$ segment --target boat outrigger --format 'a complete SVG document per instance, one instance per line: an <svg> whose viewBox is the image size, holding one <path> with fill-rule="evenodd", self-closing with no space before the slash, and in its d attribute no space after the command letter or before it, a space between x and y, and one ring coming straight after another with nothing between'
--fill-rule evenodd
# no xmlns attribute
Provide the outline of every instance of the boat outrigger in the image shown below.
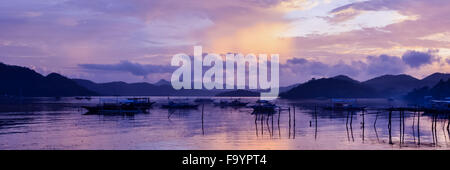
<svg viewBox="0 0 450 170"><path fill-rule="evenodd" d="M244 107L249 103L247 102L241 102L240 100L236 99L230 102L228 101L225 101L223 100L218 103L213 103L217 106L224 107Z"/></svg>
<svg viewBox="0 0 450 170"><path fill-rule="evenodd" d="M358 105L356 99L331 99L331 106L327 106L323 108L326 110L343 111L360 111L365 110L366 106L362 106Z"/></svg>
<svg viewBox="0 0 450 170"><path fill-rule="evenodd" d="M101 103L95 106L82 106L82 108L84 108L88 110L89 111L85 114L127 114L142 113L146 113L152 106L155 102L150 102L150 98L128 98L128 99L120 101L115 100L115 102L109 102L112 100L101 100Z"/></svg>
<svg viewBox="0 0 450 170"><path fill-rule="evenodd" d="M187 102L179 101L181 102L168 101L168 103L167 104L163 104L162 107L162 108L173 109L198 109L196 108L200 105L196 104L192 104Z"/></svg>

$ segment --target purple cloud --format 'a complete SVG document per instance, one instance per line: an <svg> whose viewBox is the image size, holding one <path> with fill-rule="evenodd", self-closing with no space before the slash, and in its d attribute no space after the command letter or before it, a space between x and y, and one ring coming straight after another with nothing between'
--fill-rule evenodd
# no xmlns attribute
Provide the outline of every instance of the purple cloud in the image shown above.
<svg viewBox="0 0 450 170"><path fill-rule="evenodd" d="M128 72L134 75L139 76L146 76L153 73L155 74L158 73L169 73L173 72L175 68L171 66L156 65L148 64L144 64L134 63L127 61L121 61L120 63L116 64L79 64L79 67L90 70L96 70L111 71Z"/></svg>
<svg viewBox="0 0 450 170"><path fill-rule="evenodd" d="M403 73L406 69L406 67L402 60L399 57L386 55L381 55L377 57L373 56L368 56L367 59L367 65L368 63L367 69L367 73L370 75L375 75L394 74L398 74Z"/></svg>
<svg viewBox="0 0 450 170"><path fill-rule="evenodd" d="M436 60L436 56L435 58L431 53L431 51L427 52L409 51L408 51L402 56L402 60L408 65L413 68L418 68L424 65L430 64Z"/></svg>
<svg viewBox="0 0 450 170"><path fill-rule="evenodd" d="M287 63L280 65L282 80L289 82L302 82L314 77L330 77L342 74L361 80L365 80L365 79L388 74L403 74L408 68L412 64L420 65L424 63L420 58L423 53L418 54L408 51L403 56L403 58L395 56L385 55L385 54L377 56L368 56L364 59L352 61L349 63L340 62L336 64L328 64L323 62L310 60L302 58L295 58L287 60ZM425 63L432 63L435 60L430 60ZM415 60L416 56L420 56L419 59ZM418 67L410 67L414 69ZM450 63L450 60L446 61Z"/></svg>
<svg viewBox="0 0 450 170"><path fill-rule="evenodd" d="M308 60L301 58L293 58L291 60L290 58L287 62L289 63L296 64L304 64L308 62Z"/></svg>
<svg viewBox="0 0 450 170"><path fill-rule="evenodd" d="M362 62L358 61L354 61L349 64L342 62L342 61L336 64L329 64L319 61L312 61L307 59L301 58L288 59L286 64L280 65L280 83L283 85L289 85L295 83L303 82L308 80L312 78L325 77L330 77L342 74L347 75L353 77L357 77L363 71L366 66L366 64Z"/></svg>

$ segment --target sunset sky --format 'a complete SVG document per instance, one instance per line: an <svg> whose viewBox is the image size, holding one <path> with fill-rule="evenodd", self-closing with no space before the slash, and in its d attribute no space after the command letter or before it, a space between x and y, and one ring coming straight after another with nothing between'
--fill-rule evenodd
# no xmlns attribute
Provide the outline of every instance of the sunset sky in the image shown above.
<svg viewBox="0 0 450 170"><path fill-rule="evenodd" d="M116 81L137 82L155 82L162 78L170 80L171 70L167 68L173 55L179 53L193 54L193 45L202 45L204 51L222 54L229 53L280 53L280 85L287 85L306 81L314 77L327 77L344 74L359 80L364 80L384 74L400 74L405 73L420 78L435 72L450 72L450 1L442 0L260 0L83 0L1 0L0 5L0 61L7 64L25 66L45 75L52 72L60 73L71 78L82 78L100 82Z"/></svg>

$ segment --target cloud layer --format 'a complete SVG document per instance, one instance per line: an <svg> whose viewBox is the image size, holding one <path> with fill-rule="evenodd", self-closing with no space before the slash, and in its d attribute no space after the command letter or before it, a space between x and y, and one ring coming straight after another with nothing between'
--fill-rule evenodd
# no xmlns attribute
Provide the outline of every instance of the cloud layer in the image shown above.
<svg viewBox="0 0 450 170"><path fill-rule="evenodd" d="M378 76L388 74L393 75L405 73L409 69L415 69L436 63L437 64L442 64L439 57L431 55L437 51L430 50L426 52L412 51L405 52L401 57L395 56L391 56L384 54L377 56L367 56L359 60L355 60L350 63L346 63L341 61L336 64L328 64L324 62L309 60L302 58L295 58L287 60L286 64L281 65L282 75L286 75L282 81L294 83L297 82L303 82L313 78L330 77L340 75L347 75L362 81Z"/></svg>
<svg viewBox="0 0 450 170"><path fill-rule="evenodd" d="M239 0L217 1L189 0L154 0L150 1L134 0L3 0L0 7L0 62L31 67L46 73L54 71L71 77L92 79L100 81L149 81L154 82L161 78L169 78L170 74L165 67L169 65L171 56L178 53L192 54L193 45L202 45L205 52L224 53L279 53L285 71L281 78L290 83L305 80L311 77L338 74L354 75L360 79L365 79L376 75L407 73L419 78L435 72L450 72L450 38L449 1L437 0L344 0L340 1L318 0ZM107 69L117 71L124 74L110 73Z"/></svg>
<svg viewBox="0 0 450 170"><path fill-rule="evenodd" d="M157 65L145 64L145 65L137 63L133 63L128 61L121 61L120 63L116 64L79 64L80 67L84 69L92 70L113 71L127 72L132 74L136 76L146 76L149 74L169 73L173 72L176 68L169 66Z"/></svg>

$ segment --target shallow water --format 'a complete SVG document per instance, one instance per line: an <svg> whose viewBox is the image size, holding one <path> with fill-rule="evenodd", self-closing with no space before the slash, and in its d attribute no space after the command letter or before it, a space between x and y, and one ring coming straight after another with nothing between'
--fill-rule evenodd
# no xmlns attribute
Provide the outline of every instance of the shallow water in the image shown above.
<svg viewBox="0 0 450 170"><path fill-rule="evenodd" d="M448 121L447 116L441 116L434 120L432 116L410 112L406 112L402 115L398 112L391 112L391 126L389 130L389 113L372 110L363 113L337 112L325 111L315 107L315 102L307 101L293 101L277 100L276 103L282 107L283 111L270 115L257 115L251 114L252 110L247 108L226 108L216 107L211 104L205 104L202 117L202 106L193 110L173 110L161 109L157 104L149 113L137 114L132 116L120 115L113 116L95 115L83 115L86 111L79 106L98 103L98 97L91 100L76 100L72 98L64 98L57 100L50 98L35 99L30 103L18 105L2 105L0 109L0 149L156 149L160 150L171 149L248 149L306 149L310 150L319 149L450 149L450 133L447 129ZM369 100L365 103L373 108L389 105L383 100ZM167 97L150 97L159 104L167 102ZM253 102L258 98L244 98L243 101Z"/></svg>

